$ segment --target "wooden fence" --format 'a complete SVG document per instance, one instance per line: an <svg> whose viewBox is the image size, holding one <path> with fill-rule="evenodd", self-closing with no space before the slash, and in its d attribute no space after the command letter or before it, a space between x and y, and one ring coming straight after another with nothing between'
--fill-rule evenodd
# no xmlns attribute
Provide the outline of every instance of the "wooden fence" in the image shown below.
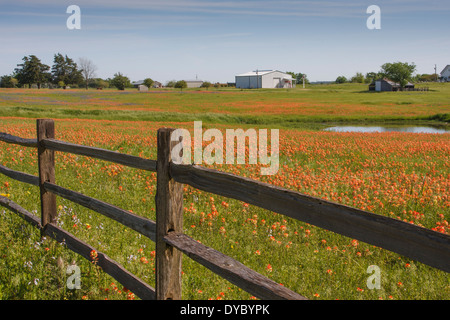
<svg viewBox="0 0 450 320"><path fill-rule="evenodd" d="M55 129L53 119L37 119L37 139L25 139L0 132L0 141L38 149L39 177L0 166L0 172L10 178L40 187L41 215L40 219L6 197L0 196L0 204L18 214L41 231L42 235L46 235L66 244L68 248L89 260L91 251L95 250L98 254L98 265L107 273L142 299L156 299L160 300L181 299L181 275L182 253L225 279L260 299L306 299L305 297L265 277L232 258L202 244L183 233L183 184L211 193L239 200L397 253L450 273L450 236L408 223L362 210L305 195L301 193L231 174L194 165L172 163L170 153L173 144L170 139L173 128L160 128L157 133L157 160L151 160L107 150L55 140ZM157 172L156 221L150 220L102 201L59 186L55 182L55 151L71 153L104 160L144 170ZM56 196L62 197L106 216L140 233L156 243L155 289L150 286L103 253L56 225Z"/></svg>

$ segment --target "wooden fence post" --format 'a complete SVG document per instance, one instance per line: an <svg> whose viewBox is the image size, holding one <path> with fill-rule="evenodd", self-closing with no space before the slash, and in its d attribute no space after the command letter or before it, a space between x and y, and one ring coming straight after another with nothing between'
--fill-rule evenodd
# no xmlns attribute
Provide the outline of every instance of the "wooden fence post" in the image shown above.
<svg viewBox="0 0 450 320"><path fill-rule="evenodd" d="M56 203L56 195L50 192L47 192L43 186L44 182L48 182L55 183L55 164L54 151L44 148L41 142L44 139L55 137L55 132L54 121L50 119L37 119L38 160L39 174L39 182L41 205L41 222L43 233L44 233L46 225L55 221L57 216Z"/></svg>
<svg viewBox="0 0 450 320"><path fill-rule="evenodd" d="M169 170L169 166L171 159L171 152L173 144L171 141L171 133L175 130L170 128L160 128L157 133L157 175L156 210L156 289L156 300L181 300L181 270L182 252L167 244L162 238L172 231L182 232L183 226L183 184L176 182L170 177Z"/></svg>

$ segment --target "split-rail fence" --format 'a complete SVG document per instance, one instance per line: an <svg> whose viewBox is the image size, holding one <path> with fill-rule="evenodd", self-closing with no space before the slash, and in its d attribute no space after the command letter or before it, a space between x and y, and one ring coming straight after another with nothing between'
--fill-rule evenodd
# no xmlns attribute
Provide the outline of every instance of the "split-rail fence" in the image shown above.
<svg viewBox="0 0 450 320"><path fill-rule="evenodd" d="M32 214L8 198L0 195L0 205L16 213L40 230L42 235L50 236L59 242L64 242L69 249L90 260L92 250L97 251L98 266L142 299L162 300L181 299L181 277L182 255L184 254L259 299L273 299L305 300L305 297L252 270L238 261L200 243L183 233L183 183L200 190L238 200L383 248L444 271L450 272L450 236L405 222L314 197L247 178L191 164L176 164L171 161L172 137L173 128L160 128L157 133L157 161L108 150L69 143L55 139L55 125L52 119L37 119L37 139L26 139L0 132L0 141L38 149L39 177L0 166L0 172L12 179L40 187L41 217ZM156 212L156 222L105 202L59 186L55 183L55 151L71 153L104 160L157 173L157 190L155 198ZM57 225L56 196L62 197L106 216L146 236L156 244L155 289L128 271L118 263Z"/></svg>

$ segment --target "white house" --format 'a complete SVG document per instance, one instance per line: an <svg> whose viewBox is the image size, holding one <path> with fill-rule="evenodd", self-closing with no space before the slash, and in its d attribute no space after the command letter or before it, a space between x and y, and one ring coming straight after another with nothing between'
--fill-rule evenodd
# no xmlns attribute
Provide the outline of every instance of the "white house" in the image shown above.
<svg viewBox="0 0 450 320"><path fill-rule="evenodd" d="M450 82L450 65L448 65L441 71L440 76L440 81L443 82Z"/></svg>
<svg viewBox="0 0 450 320"><path fill-rule="evenodd" d="M235 78L236 88L248 89L255 88L291 88L295 87L295 81L292 76L286 73L276 70L257 70L255 71L249 72L234 76Z"/></svg>

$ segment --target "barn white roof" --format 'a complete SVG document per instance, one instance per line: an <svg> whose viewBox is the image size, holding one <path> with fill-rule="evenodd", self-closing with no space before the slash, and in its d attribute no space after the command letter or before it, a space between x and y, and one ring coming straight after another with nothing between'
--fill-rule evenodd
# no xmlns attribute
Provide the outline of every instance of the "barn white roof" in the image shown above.
<svg viewBox="0 0 450 320"><path fill-rule="evenodd" d="M253 71L237 75L238 76L249 76L264 75L273 72L277 71L278 70L256 70L258 71ZM277 72L280 72L286 74L286 78L293 78L290 75L280 71Z"/></svg>

